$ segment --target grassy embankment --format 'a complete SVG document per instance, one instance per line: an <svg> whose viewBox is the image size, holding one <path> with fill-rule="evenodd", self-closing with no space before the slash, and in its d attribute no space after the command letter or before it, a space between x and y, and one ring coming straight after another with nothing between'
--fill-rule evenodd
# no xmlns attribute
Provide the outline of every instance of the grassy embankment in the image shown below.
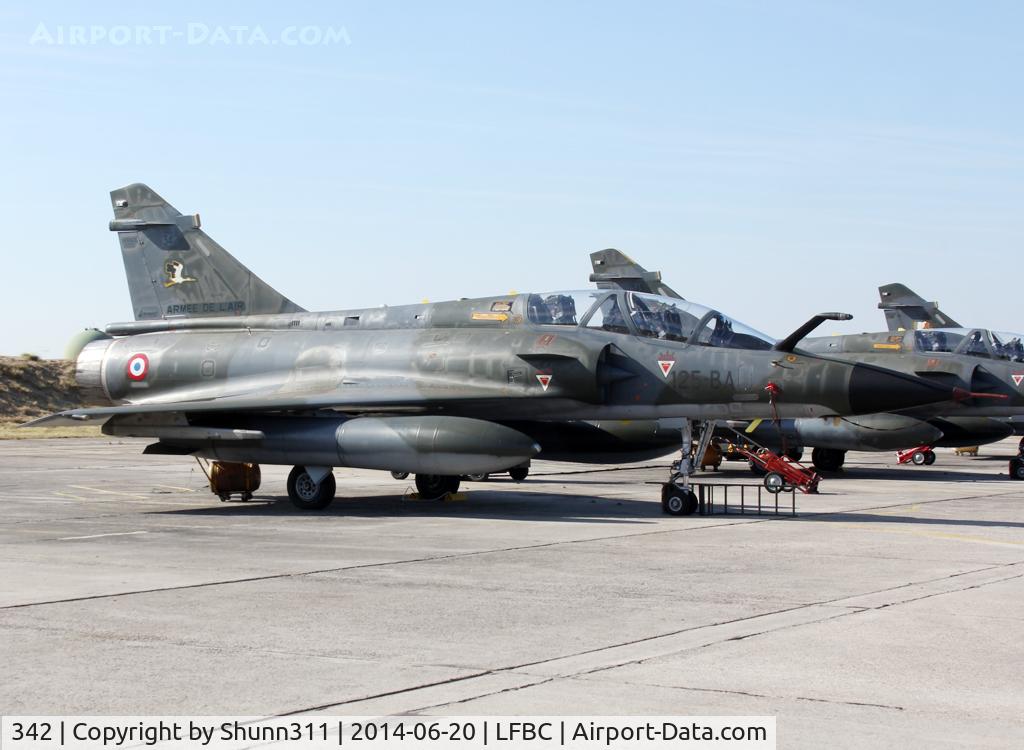
<svg viewBox="0 0 1024 750"><path fill-rule="evenodd" d="M94 437L101 434L99 427L18 428L18 425L43 415L80 406L80 396L74 378L74 363L64 360L45 360L30 354L19 357L0 356L0 439L80 437Z"/></svg>

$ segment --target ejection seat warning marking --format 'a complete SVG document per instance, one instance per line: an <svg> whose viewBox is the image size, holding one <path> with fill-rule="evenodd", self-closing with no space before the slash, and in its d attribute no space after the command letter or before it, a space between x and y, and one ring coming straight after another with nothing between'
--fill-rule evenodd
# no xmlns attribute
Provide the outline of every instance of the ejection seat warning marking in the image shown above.
<svg viewBox="0 0 1024 750"><path fill-rule="evenodd" d="M1011 375L1015 384L1019 387L1024 380L1024 373L1015 373Z"/></svg>
<svg viewBox="0 0 1024 750"><path fill-rule="evenodd" d="M671 360L659 359L658 364L664 376L667 378L671 371L675 363L674 359Z"/></svg>
<svg viewBox="0 0 1024 750"><path fill-rule="evenodd" d="M548 374L537 374L536 377L542 387L543 391L547 391L549 386L552 379L552 375Z"/></svg>

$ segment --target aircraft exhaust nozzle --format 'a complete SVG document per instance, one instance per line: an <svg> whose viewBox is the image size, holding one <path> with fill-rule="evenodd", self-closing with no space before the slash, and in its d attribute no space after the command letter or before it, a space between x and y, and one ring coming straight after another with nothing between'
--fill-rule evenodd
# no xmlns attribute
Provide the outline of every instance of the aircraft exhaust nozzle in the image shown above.
<svg viewBox="0 0 1024 750"><path fill-rule="evenodd" d="M90 336L88 330L79 335L87 339L75 356L75 378L83 404L100 405L106 405L112 402L109 392L106 387L103 375L103 369L106 356L108 350L114 342L113 338L98 331L94 331L99 336ZM75 342L69 345L69 350Z"/></svg>
<svg viewBox="0 0 1024 750"><path fill-rule="evenodd" d="M925 380L914 376L869 365L857 363L853 367L848 387L851 414L869 414L899 411L919 406L947 401L952 401L956 399L955 389Z"/></svg>

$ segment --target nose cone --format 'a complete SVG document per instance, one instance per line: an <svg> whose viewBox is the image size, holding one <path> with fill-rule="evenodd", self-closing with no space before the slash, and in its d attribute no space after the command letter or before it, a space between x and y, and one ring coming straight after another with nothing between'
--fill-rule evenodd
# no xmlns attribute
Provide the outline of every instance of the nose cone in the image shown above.
<svg viewBox="0 0 1024 750"><path fill-rule="evenodd" d="M917 377L864 364L855 364L851 375L849 385L849 401L853 414L867 414L896 411L934 403L954 400L954 394L951 388L933 383Z"/></svg>

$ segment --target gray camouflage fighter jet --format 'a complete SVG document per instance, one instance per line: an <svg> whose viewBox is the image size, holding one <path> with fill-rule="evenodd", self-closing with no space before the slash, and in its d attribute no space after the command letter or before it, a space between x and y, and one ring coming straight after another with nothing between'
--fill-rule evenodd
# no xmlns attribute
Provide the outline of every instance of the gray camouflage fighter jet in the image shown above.
<svg viewBox="0 0 1024 750"><path fill-rule="evenodd" d="M956 389L880 368L806 355L793 350L812 323L778 343L714 310L689 302L651 294L603 289L542 294L509 294L447 302L308 313L250 272L201 230L198 215L184 216L144 184L134 184L110 193L115 217L110 226L120 241L135 318L94 333L77 356L76 377L85 392L103 406L75 409L34 421L37 425L100 423L105 434L156 438L145 452L214 458L211 487L219 495L252 491L253 478L244 464L292 464L287 487L292 503L303 509L324 508L336 493L332 467L343 466L414 473L420 495L435 498L456 490L462 475L506 470L537 456L577 459L581 454L602 453L603 420L701 419L823 416L874 412L960 398ZM693 513L697 501L684 480L663 489L666 512Z"/></svg>
<svg viewBox="0 0 1024 750"><path fill-rule="evenodd" d="M937 302L928 302L903 284L895 283L880 286L878 290L880 299L878 307L884 311L889 331L896 334L921 328L936 329L965 329L939 308ZM1008 354L1020 361L1020 342L1024 340L1024 334L999 333L984 329L953 330L953 333L971 340L980 334L991 342L993 350L1001 354ZM1024 435L1024 414L1017 414L1001 420L1010 425L1015 435ZM968 445L984 444L985 440Z"/></svg>
<svg viewBox="0 0 1024 750"><path fill-rule="evenodd" d="M877 451L922 448L914 462L934 463L933 447L962 447L997 441L1013 434L1013 426L1000 417L1024 413L1024 347L1021 336L978 329L931 329L908 331L902 326L922 321L958 325L933 302L926 302L901 284L881 286L882 305L893 331L803 339L798 351L872 364L912 374L972 393L953 408L934 404L884 413L825 418L784 419L777 423L759 420L744 424L734 423L731 427L744 429L754 442L774 448L813 447L812 460L818 470L839 470L848 450ZM618 251L608 250L591 255L594 272L590 278L600 286L650 290L656 287L676 295L661 280L661 273L648 271Z"/></svg>

